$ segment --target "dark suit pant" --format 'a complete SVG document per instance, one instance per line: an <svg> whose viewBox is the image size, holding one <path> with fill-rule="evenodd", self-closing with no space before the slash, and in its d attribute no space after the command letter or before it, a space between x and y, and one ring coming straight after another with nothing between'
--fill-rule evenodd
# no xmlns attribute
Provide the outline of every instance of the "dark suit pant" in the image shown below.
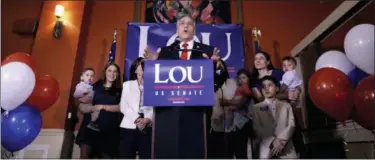
<svg viewBox="0 0 375 160"><path fill-rule="evenodd" d="M227 136L229 153L231 156L231 157L235 156L237 160L238 159L248 159L247 153L248 151L248 144L249 136L251 133L251 122L247 122L243 127L234 131L227 133Z"/></svg>
<svg viewBox="0 0 375 160"><path fill-rule="evenodd" d="M142 159L151 159L151 131L151 127L146 127L142 132L137 129L129 129L121 128L121 132L120 149L119 147L120 154L120 158L125 159L134 159L136 158L136 154L138 151L139 158Z"/></svg>
<svg viewBox="0 0 375 160"><path fill-rule="evenodd" d="M205 138L205 127L204 120L205 108L199 107L158 107L154 110L155 112L154 129L154 139L153 158L168 159L204 159L206 155Z"/></svg>
<svg viewBox="0 0 375 160"><path fill-rule="evenodd" d="M207 142L208 146L207 150L208 154L208 159L231 159L232 157L228 152L227 138L225 132L219 132L211 131L208 133Z"/></svg>

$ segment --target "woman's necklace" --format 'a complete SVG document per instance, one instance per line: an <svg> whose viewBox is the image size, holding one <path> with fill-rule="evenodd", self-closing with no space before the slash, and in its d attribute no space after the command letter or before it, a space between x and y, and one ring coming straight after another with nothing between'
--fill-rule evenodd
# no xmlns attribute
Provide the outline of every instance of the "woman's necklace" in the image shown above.
<svg viewBox="0 0 375 160"><path fill-rule="evenodd" d="M103 84L103 86L105 90L109 90L111 87L111 85L109 84Z"/></svg>

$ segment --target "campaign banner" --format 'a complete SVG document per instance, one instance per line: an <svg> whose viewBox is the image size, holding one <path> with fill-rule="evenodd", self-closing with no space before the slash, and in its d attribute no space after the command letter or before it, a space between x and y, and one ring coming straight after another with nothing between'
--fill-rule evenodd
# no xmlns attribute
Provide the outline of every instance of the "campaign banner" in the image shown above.
<svg viewBox="0 0 375 160"><path fill-rule="evenodd" d="M156 60L154 61L145 61L144 78L144 100L143 104L146 106L152 106L156 107L161 106L214 106L214 80L213 61L209 60L188 60L184 61L178 60Z"/></svg>
<svg viewBox="0 0 375 160"><path fill-rule="evenodd" d="M244 67L244 57L243 34L242 25L234 24L217 24L213 25L209 24L196 24L196 34L194 38L195 41L218 48L220 50L219 55L227 64L227 68L231 77L235 77L236 71ZM128 79L129 71L131 63L138 57L143 57L144 51L147 45L155 54L161 48L170 45L177 40L176 28L176 24L145 23L129 23L127 29L126 53L124 66L125 70L124 75L124 79Z"/></svg>

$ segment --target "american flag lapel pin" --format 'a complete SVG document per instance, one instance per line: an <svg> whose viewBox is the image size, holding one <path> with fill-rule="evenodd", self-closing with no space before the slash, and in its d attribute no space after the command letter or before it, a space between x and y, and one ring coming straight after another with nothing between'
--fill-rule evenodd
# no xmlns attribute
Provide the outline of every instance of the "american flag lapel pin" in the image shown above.
<svg viewBox="0 0 375 160"><path fill-rule="evenodd" d="M269 107L267 106L264 106L260 107L260 110L263 111L268 111L269 109Z"/></svg>

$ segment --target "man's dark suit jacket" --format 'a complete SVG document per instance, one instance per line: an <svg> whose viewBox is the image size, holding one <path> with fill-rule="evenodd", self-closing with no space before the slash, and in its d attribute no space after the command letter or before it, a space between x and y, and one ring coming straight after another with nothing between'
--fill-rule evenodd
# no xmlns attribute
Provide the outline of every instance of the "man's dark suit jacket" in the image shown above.
<svg viewBox="0 0 375 160"><path fill-rule="evenodd" d="M206 158L206 131L205 120L204 118L209 111L211 106L173 107L159 107L154 107L154 112L155 116L153 128L154 128L153 137L153 158L160 158L167 159L171 158L176 159L201 159ZM158 60L179 60L180 42L178 41L169 46L162 48L159 54ZM214 48L205 44L194 42L193 50L191 52L190 59L205 59L201 54L205 53L210 57L212 56Z"/></svg>

